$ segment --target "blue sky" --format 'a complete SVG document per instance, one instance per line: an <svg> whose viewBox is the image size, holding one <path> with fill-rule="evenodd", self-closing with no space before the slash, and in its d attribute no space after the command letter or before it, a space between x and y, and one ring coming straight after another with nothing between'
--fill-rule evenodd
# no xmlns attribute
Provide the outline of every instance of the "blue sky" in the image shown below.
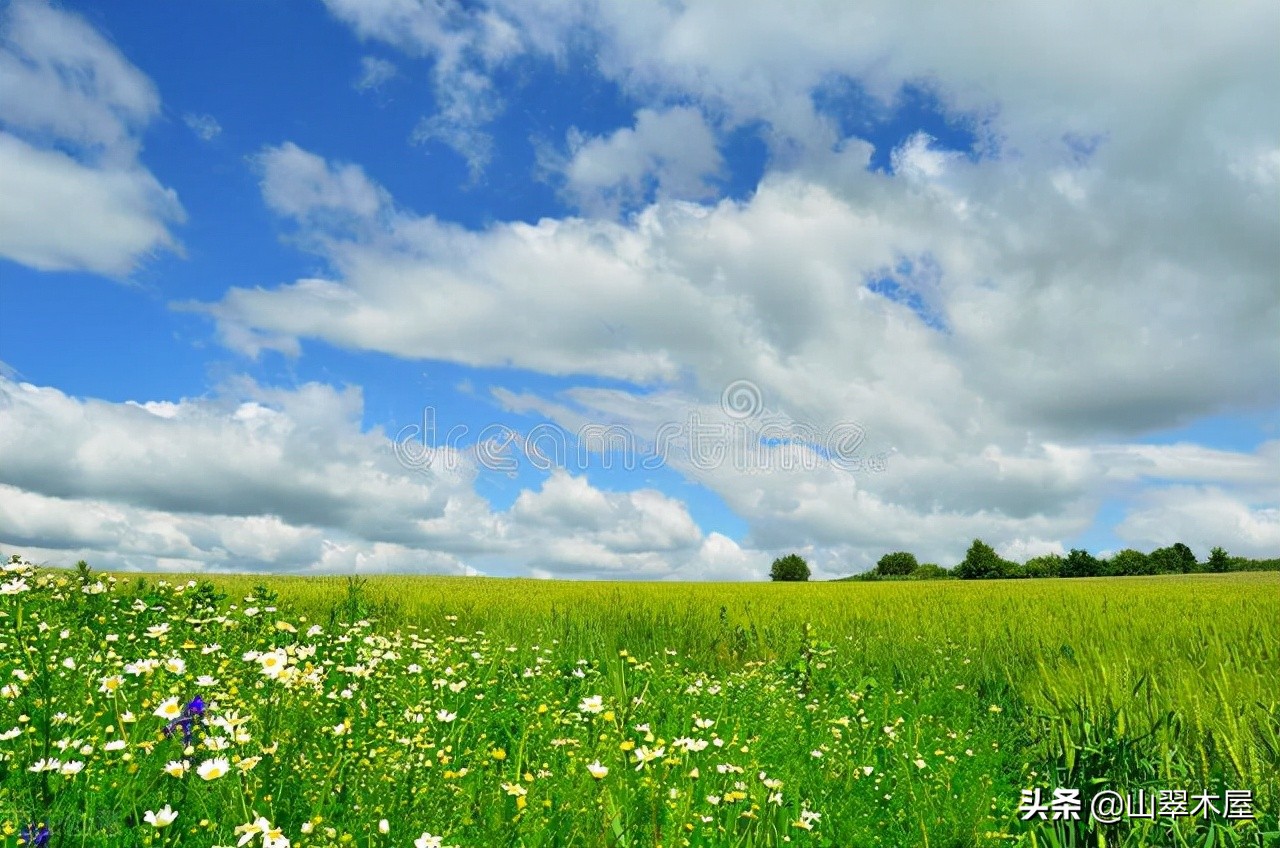
<svg viewBox="0 0 1280 848"><path fill-rule="evenodd" d="M1263 84L1278 68L1264 37L1277 12L1265 3L1170 16L1188 49L1168 56L1133 6L1102 30L1079 4L1042 17L1016 5L916 21L896 7L683 4L355 1L255 4L20 3L0 4L0 547L51 562L182 570L397 571L655 579L755 579L783 552L804 551L825 577L860 571L897 548L951 566L978 536L1014 558L1084 546L1097 552L1180 542L1258 556L1280 554L1280 203L1280 115ZM693 418L753 445L748 461L695 462L683 440L651 467L576 451L582 426L612 426L645 440ZM467 431L429 468L403 460L425 416ZM570 456L552 471L534 467L521 441L539 429L566 433ZM849 464L833 464L820 443L855 425L863 435ZM509 474L476 438L510 431ZM725 397L735 384L754 406L744 419Z"/></svg>

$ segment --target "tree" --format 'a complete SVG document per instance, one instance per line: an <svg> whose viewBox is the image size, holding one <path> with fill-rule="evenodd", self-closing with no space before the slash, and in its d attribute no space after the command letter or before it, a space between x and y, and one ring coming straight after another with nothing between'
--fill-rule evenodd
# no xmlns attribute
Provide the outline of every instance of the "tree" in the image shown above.
<svg viewBox="0 0 1280 848"><path fill-rule="evenodd" d="M1194 554L1188 546L1180 542L1171 546L1157 549L1149 555L1156 573L1190 573L1196 569L1197 564Z"/></svg>
<svg viewBox="0 0 1280 848"><path fill-rule="evenodd" d="M968 550L964 560L954 568L955 575L962 579L989 579L1002 577L1006 574L1008 564L996 554L993 548L980 540L975 539Z"/></svg>
<svg viewBox="0 0 1280 848"><path fill-rule="evenodd" d="M1101 571L1101 563L1091 554L1087 551L1082 549L1072 549L1062 564L1061 577L1087 577L1098 576Z"/></svg>
<svg viewBox="0 0 1280 848"><path fill-rule="evenodd" d="M773 581L804 582L810 578L810 569L806 561L797 554L791 554L777 559L772 563L770 576Z"/></svg>
<svg viewBox="0 0 1280 848"><path fill-rule="evenodd" d="M1221 546L1212 548L1208 562L1209 570L1216 573L1224 573L1229 570L1230 558L1225 550Z"/></svg>
<svg viewBox="0 0 1280 848"><path fill-rule="evenodd" d="M1047 578L1060 576L1063 561L1063 557L1055 553L1048 553L1028 560L1023 567L1024 574L1030 578Z"/></svg>
<svg viewBox="0 0 1280 848"><path fill-rule="evenodd" d="M886 554L880 558L876 567L876 574L883 576L907 576L912 574L919 566L914 554L907 552L895 552Z"/></svg>
<svg viewBox="0 0 1280 848"><path fill-rule="evenodd" d="M1154 573L1154 566L1149 556L1141 551L1127 548L1116 553L1110 558L1107 573L1112 575L1121 576L1146 575Z"/></svg>
<svg viewBox="0 0 1280 848"><path fill-rule="evenodd" d="M912 579L921 580L926 580L945 579L951 576L947 570L934 563L922 563L910 575Z"/></svg>

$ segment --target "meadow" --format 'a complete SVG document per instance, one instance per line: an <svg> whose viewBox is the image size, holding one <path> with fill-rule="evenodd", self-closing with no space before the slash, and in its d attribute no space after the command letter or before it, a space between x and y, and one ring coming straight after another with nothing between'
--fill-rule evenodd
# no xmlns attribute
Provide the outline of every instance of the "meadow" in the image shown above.
<svg viewBox="0 0 1280 848"><path fill-rule="evenodd" d="M0 824L4 843L58 846L481 846L1216 846L1280 844L1280 573L1059 580L780 584L633 584L388 576L359 578L118 575L42 570L14 562L0 578ZM1090 798L1105 790L1154 798L1161 790L1188 792L1188 811L1090 823ZM1026 790L1080 789L1082 820L1024 819ZM1244 790L1252 819L1227 816L1226 793ZM1217 799L1192 814L1196 795Z"/></svg>

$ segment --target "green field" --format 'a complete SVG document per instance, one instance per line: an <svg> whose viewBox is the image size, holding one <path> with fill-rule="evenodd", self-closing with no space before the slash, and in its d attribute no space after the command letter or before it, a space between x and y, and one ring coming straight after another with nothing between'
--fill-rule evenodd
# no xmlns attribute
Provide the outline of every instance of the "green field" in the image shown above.
<svg viewBox="0 0 1280 848"><path fill-rule="evenodd" d="M10 571L0 608L0 821L10 845L49 829L49 845L230 845L359 846L1154 845L1267 845L1280 843L1280 573L1022 581L778 584L639 584L410 577L334 578L216 577L213 592L175 576L108 580L91 574ZM1177 790L1214 796L1215 812L1101 824L1019 820L1020 792L1082 789L1084 819L1096 793ZM1251 790L1252 820L1223 816L1226 791ZM279 832L243 828L263 819Z"/></svg>

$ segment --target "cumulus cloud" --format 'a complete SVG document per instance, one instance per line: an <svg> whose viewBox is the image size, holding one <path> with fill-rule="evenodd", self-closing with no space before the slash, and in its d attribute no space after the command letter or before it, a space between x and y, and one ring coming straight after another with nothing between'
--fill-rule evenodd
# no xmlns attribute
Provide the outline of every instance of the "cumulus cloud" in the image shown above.
<svg viewBox="0 0 1280 848"><path fill-rule="evenodd" d="M703 200L715 195L710 180L721 172L724 164L717 147L716 135L696 108L675 107L666 110L641 109L636 114L634 127L625 127L605 136L589 137L574 129L568 134L569 156L560 166L567 194L584 208L595 211L617 209L648 200L651 196L674 199Z"/></svg>
<svg viewBox="0 0 1280 848"><path fill-rule="evenodd" d="M1115 529L1116 535L1131 545L1150 548L1180 541L1187 543L1200 558L1207 557L1212 547L1223 546L1233 555L1274 559L1280 549L1280 492L1275 486L1259 498L1213 486L1168 486L1144 493ZM1177 528L1176 539L1170 528Z"/></svg>
<svg viewBox="0 0 1280 848"><path fill-rule="evenodd" d="M894 449L890 472L853 478L844 473L745 477L740 469L683 469L751 522L750 545L764 550L794 544L924 548L926 557L945 560L962 540L1064 539L1086 530L1110 485L1160 478L1227 480L1249 471L1249 457L1123 442L1203 415L1277 403L1280 342L1271 330L1280 309L1262 252L1173 250L1159 227L1121 241L1136 220L1168 220L1164 208L1133 206L1138 197L1097 199L1081 211L1049 181L993 183L991 168L1017 173L1024 164L976 162L946 155L940 165L925 139L915 139L899 160L917 159L912 177L870 171L866 147L851 146L831 160L766 177L750 199L703 204L660 198L625 222L578 218L492 225L475 232L400 208L355 166L329 163L286 144L291 157L308 164L267 187L269 204L300 222L333 273L268 289L232 288L220 302L201 305L225 333L262 334L279 342L311 337L402 357L620 378L647 388L581 395L621 420L652 424L652 407L672 385L671 404L713 413L722 389L738 378L752 381L777 411L822 430L853 421L866 429L871 452ZM555 417L564 404L508 394L507 400ZM339 228L315 213L337 208L351 220ZM1150 291L1180 293L1153 303ZM1086 249L1086 233L1104 240Z"/></svg>
<svg viewBox="0 0 1280 848"><path fill-rule="evenodd" d="M137 160L140 133L159 111L159 97L152 82L125 59L118 50L79 17L38 1L17 0L0 13L0 255L41 270L83 270L123 277L158 250L179 248L168 227L185 219L175 191L160 184Z"/></svg>
<svg viewBox="0 0 1280 848"><path fill-rule="evenodd" d="M312 572L523 573L532 568L554 575L648 579L756 576L766 553L743 550L723 536L704 537L683 503L654 490L608 492L562 470L550 476L539 489L522 492L509 510L495 513L474 488L478 466L469 451L439 448L431 464L405 464L384 432L361 429L361 392L310 383L291 390L267 388L246 380L232 381L212 398L116 403L82 398L0 377L0 545L59 566L85 558L99 567L127 569Z"/></svg>

